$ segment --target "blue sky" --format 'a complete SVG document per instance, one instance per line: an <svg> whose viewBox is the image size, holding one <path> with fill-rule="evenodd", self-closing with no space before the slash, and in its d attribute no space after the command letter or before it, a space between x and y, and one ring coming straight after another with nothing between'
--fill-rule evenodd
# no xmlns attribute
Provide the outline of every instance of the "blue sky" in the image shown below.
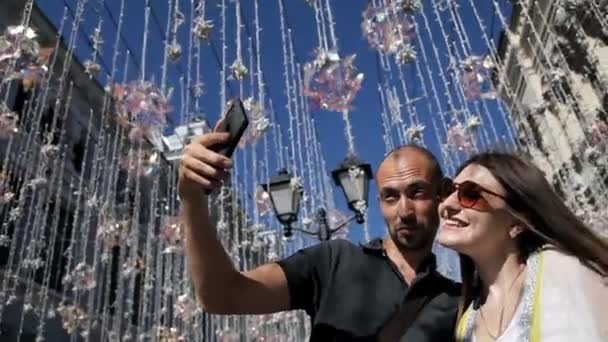
<svg viewBox="0 0 608 342"><path fill-rule="evenodd" d="M378 72L376 53L370 48L361 31L362 13L369 1L359 0L332 0L332 4L339 50L342 55L357 54L355 65L366 75L363 85L354 102L350 117L358 156L373 165L374 172L386 152L382 136L381 106L377 89L379 83L388 78L394 83L396 76ZM273 101L276 117L286 138L289 119L285 107L286 99L282 68L283 64L278 0L259 0L262 48L262 66L269 96ZM221 50L219 8L218 1L207 1L207 15L215 24L212 44L203 44L201 51L201 69L205 92L200 101L201 109L212 124L217 120L222 107L219 100L220 68L217 59ZM121 0L88 0L81 31L78 36L76 54L82 61L92 54L88 37L102 16L102 33L105 43L101 57L109 72L114 54L113 48L116 32L112 18L118 21ZM481 30L469 4L474 4L479 15L484 20L485 32L496 43L502 27L496 15L492 1L471 0L457 2L462 5L455 13L463 19L463 29L470 45L460 50L456 43L455 53L482 55L488 52L488 47L482 38ZM139 77L142 66L142 49L144 21L144 0L125 1L124 23L117 64L120 77L124 76L125 55L127 46L132 52L126 78L130 81ZM312 59L314 49L317 45L314 12L305 0L284 0L287 22L292 31L297 62L303 63ZM417 48L425 50L429 56L433 56L433 43L438 49L438 59L446 72L450 53L455 54L442 41L445 32L447 42L461 42L446 11L436 16L430 1L423 1L425 5L424 13L430 22L431 31L419 30ZM168 1L150 0L153 12L150 18L145 67L146 78L161 81L164 45L163 38L167 21ZM313 113L327 168L333 168L344 158L347 148L343 133L344 125L339 113L321 111ZM450 109L440 88L436 99L429 97L414 107L420 120L430 128L437 112ZM179 96L182 89L178 86L180 77L184 77L189 69L185 55L177 65L169 64L168 84L177 87L172 99L177 109L171 115L172 122L179 122L181 117ZM75 12L78 0L45 0L36 2L58 27L66 4ZM472 111L484 111L495 126L498 136L506 135L506 129L499 116L497 100L465 105ZM235 4L227 0L227 64L231 64L235 57ZM375 184L372 184L369 196L370 202L369 220L372 236L384 234L385 228L377 205ZM403 70L411 99L423 93L413 66L405 66ZM185 14L186 22L180 29L178 39L183 47L187 48L191 0L180 0L180 9ZM244 14L243 20L249 32L254 33L253 0L241 0ZM439 154L439 144L430 132L426 134L425 142L433 152ZM336 204L347 213L341 191L334 189ZM438 65L431 65L430 70L435 82L441 85ZM361 240L361 230L354 224L351 228L351 240ZM237 95L238 83L229 80L231 95ZM509 12L508 1L497 1L504 14ZM69 13L63 34L67 36L72 23ZM247 47L246 40L248 36L245 29L243 48ZM438 17L444 25L444 31L439 29ZM424 23L418 14L416 18L418 25ZM98 78L103 84L107 77L103 75ZM456 155L456 164L465 157ZM276 168L272 164L271 173Z"/></svg>

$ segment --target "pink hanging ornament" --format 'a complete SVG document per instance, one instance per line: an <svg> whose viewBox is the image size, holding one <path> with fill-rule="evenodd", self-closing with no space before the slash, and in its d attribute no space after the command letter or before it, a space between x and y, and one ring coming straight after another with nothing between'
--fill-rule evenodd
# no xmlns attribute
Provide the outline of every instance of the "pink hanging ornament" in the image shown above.
<svg viewBox="0 0 608 342"><path fill-rule="evenodd" d="M474 147L474 137L472 133L467 128L460 124L456 124L448 129L447 136L447 144L451 146L458 151L468 153L473 151Z"/></svg>
<svg viewBox="0 0 608 342"><path fill-rule="evenodd" d="M200 312L197 304L187 293L182 295L178 296L175 305L175 316L185 322L189 322L194 316Z"/></svg>
<svg viewBox="0 0 608 342"><path fill-rule="evenodd" d="M321 109L338 112L344 112L349 110L352 102L360 88L364 77L363 73L357 73L357 70L353 63L355 55L340 58L337 52L332 51L318 50L317 57L314 61L307 63L304 67L304 94L308 97L311 104L311 109L316 110Z"/></svg>
<svg viewBox="0 0 608 342"><path fill-rule="evenodd" d="M75 266L73 270L64 276L63 280L63 284L70 286L74 290L90 290L96 287L95 270L91 267L82 262L80 262Z"/></svg>
<svg viewBox="0 0 608 342"><path fill-rule="evenodd" d="M0 78L5 79L28 79L32 80L37 79L39 73L46 71L43 58L41 58L41 49L36 39L37 35L33 29L22 25L17 26L9 26L0 37Z"/></svg>
<svg viewBox="0 0 608 342"><path fill-rule="evenodd" d="M57 312L61 318L64 328L68 334L72 334L78 332L85 335L89 333L86 330L89 318L86 312L81 308L75 305L62 305L57 308Z"/></svg>
<svg viewBox="0 0 608 342"><path fill-rule="evenodd" d="M160 240L164 242L167 247L163 251L163 253L171 253L180 252L182 249L183 234L183 230L180 216L172 216L165 219L165 223L162 227L160 233Z"/></svg>
<svg viewBox="0 0 608 342"><path fill-rule="evenodd" d="M102 222L98 228L97 233L97 238L102 244L104 248L109 249L122 245L125 241L128 235L129 229L129 222L125 220L118 220L111 218L106 219L102 219Z"/></svg>
<svg viewBox="0 0 608 342"><path fill-rule="evenodd" d="M154 334L155 338L152 340L160 342L182 342L186 341L185 336L179 333L178 329L174 327L161 326L157 326L154 330Z"/></svg>
<svg viewBox="0 0 608 342"><path fill-rule="evenodd" d="M383 53L394 54L404 50L404 48L412 43L416 36L414 20L412 15L412 11L406 11L399 1L391 1L386 5L376 6L371 2L363 13L362 31L371 47ZM403 52L401 59L405 58L406 52ZM413 56L415 59L415 52Z"/></svg>
<svg viewBox="0 0 608 342"><path fill-rule="evenodd" d="M114 91L114 95L116 107L116 114L123 125L127 122L130 130L129 138L133 142L139 142L145 137L150 138L153 132L162 131L165 125L167 115L172 109L168 102L168 96L166 96L155 86L151 82L145 81L135 81L124 85L116 85Z"/></svg>
<svg viewBox="0 0 608 342"><path fill-rule="evenodd" d="M462 80L464 92L466 99L470 101L473 101L481 99L495 99L497 95L493 84L492 77L493 73L496 72L496 66L491 56L487 56L483 57L479 56L469 56L461 63L463 72L462 75Z"/></svg>
<svg viewBox="0 0 608 342"><path fill-rule="evenodd" d="M592 124L589 133L589 144L594 147L605 144L608 139L608 124L601 121L597 121Z"/></svg>

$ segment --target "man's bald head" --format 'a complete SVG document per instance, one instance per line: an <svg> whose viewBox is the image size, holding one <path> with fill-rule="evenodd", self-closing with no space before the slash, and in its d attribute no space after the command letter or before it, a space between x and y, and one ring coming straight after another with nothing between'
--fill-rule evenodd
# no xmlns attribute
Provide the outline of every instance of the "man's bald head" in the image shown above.
<svg viewBox="0 0 608 342"><path fill-rule="evenodd" d="M389 160L395 162L401 161L409 157L418 160L423 159L428 162L428 166L432 171L434 181L440 181L443 177L443 173L440 165L436 157L426 148L412 144L405 145L399 146L389 152L378 168L377 174L379 173L385 163Z"/></svg>

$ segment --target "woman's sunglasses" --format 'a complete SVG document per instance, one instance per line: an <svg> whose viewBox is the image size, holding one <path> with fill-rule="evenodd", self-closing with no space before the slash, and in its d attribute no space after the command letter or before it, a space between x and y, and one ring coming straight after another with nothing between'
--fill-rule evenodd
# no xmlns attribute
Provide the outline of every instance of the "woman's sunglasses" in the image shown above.
<svg viewBox="0 0 608 342"><path fill-rule="evenodd" d="M457 191L457 196L459 204L463 207L478 210L489 210L493 208L483 196L482 193L487 193L498 197L506 201L506 197L489 190L472 181L465 181L461 183L456 183L449 179L445 179L441 181L439 195L441 202L447 198L453 193Z"/></svg>

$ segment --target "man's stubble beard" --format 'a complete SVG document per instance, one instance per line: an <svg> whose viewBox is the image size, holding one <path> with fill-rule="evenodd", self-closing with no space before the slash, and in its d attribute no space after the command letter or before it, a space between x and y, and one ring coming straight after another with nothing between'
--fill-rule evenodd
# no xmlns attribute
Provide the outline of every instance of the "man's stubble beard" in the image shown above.
<svg viewBox="0 0 608 342"><path fill-rule="evenodd" d="M432 243L434 239L435 233L428 228L419 228L420 230L414 233L414 235L408 238L404 237L400 237L396 229L392 229L390 233L391 237L395 244L399 249L410 251L417 251L427 249Z"/></svg>

